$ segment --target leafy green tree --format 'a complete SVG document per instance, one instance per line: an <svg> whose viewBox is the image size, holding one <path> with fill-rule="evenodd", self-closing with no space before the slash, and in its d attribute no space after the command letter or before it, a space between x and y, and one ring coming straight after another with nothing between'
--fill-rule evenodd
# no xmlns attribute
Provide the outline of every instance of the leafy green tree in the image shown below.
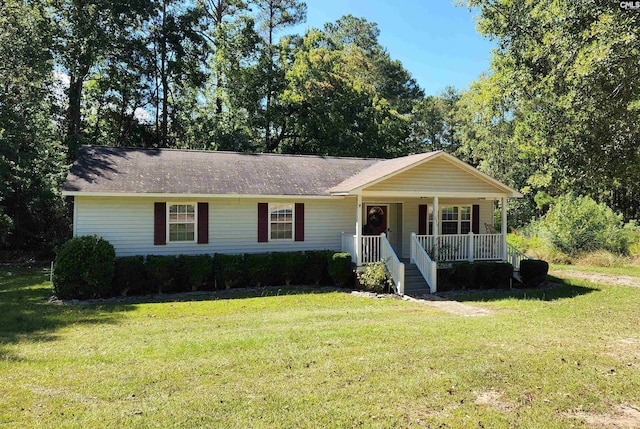
<svg viewBox="0 0 640 429"><path fill-rule="evenodd" d="M447 87L439 96L432 95L428 96L414 104L412 115L412 122L410 144L414 152L437 150L445 150L453 154L459 146L457 131L460 126L458 111L458 102L461 96L453 87Z"/></svg>
<svg viewBox="0 0 640 429"><path fill-rule="evenodd" d="M262 85L255 86L261 88L264 99L260 101L256 112L258 121L257 123L264 132L264 151L271 152L276 150L286 134L286 114L277 103L278 95L283 91L286 84L284 78L291 48L291 38L280 38L276 44L276 35L283 29L303 22L306 18L306 3L295 0L255 0L254 3L258 11L258 18L259 34L262 40L260 47L256 70Z"/></svg>
<svg viewBox="0 0 640 429"><path fill-rule="evenodd" d="M291 69L287 74L288 85L282 96L282 101L293 113L294 130L282 148L287 152L350 156L391 156L402 150L400 143L408 133L409 120L394 109L392 105L377 92L375 85L368 79L371 62L359 46L347 45L337 49L322 31L312 29L305 36L302 46L296 53Z"/></svg>
<svg viewBox="0 0 640 429"><path fill-rule="evenodd" d="M480 8L479 28L482 33L498 40L498 46L491 64L495 86L491 96L513 105L509 120L514 128L512 141L521 159L520 164L529 163L534 170L521 185L531 187L533 194L539 189L556 196L570 189L606 202L629 218L640 217L640 151L637 143L640 137L640 122L638 118L640 103L640 53L635 42L640 36L640 15L623 9L615 2L582 2L568 1L513 2L508 0L468 0L467 5Z"/></svg>
<svg viewBox="0 0 640 429"><path fill-rule="evenodd" d="M43 251L67 232L63 202L60 198L58 188L67 166L64 161L66 152L60 142L59 122L60 114L55 93L51 90L54 86L52 51L53 25L44 6L37 2L28 3L20 0L6 0L0 6L0 56L3 60L0 66L0 245L6 248L17 249L37 248Z"/></svg>

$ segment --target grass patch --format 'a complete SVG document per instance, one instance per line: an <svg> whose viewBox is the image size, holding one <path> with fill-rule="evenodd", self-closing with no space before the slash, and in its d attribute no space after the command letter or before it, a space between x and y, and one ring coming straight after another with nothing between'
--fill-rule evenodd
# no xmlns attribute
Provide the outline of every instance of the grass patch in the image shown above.
<svg viewBox="0 0 640 429"><path fill-rule="evenodd" d="M619 275L623 275L635 277L640 277L640 264L633 264L618 266L607 267L591 265L573 265L550 264L550 270L559 270L582 271L593 272L605 274Z"/></svg>
<svg viewBox="0 0 640 429"><path fill-rule="evenodd" d="M491 316L470 318L451 315L422 304L389 299L379 300L338 293L315 293L177 302L83 306L56 306L45 303L50 291L45 270L5 269L0 270L0 426L13 427L382 427L532 427L561 428L584 425L575 412L604 413L622 404L640 405L640 333L640 289L623 287L599 288L592 284L569 281L552 290L515 292L466 302L494 310Z"/></svg>

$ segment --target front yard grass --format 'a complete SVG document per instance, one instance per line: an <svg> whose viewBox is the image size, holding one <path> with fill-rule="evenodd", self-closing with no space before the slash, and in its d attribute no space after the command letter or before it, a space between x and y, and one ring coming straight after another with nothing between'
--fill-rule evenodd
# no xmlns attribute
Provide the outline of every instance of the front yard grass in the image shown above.
<svg viewBox="0 0 640 429"><path fill-rule="evenodd" d="M45 303L50 292L46 270L4 268L0 270L0 427L297 427L366 427L543 428L589 427L591 416L613 416L620 407L640 407L640 289L569 281L553 289L487 295L465 302L493 310L492 316L458 317L418 303L392 299L371 299L336 292L118 305L54 305Z"/></svg>
<svg viewBox="0 0 640 429"><path fill-rule="evenodd" d="M582 265L550 264L550 270L565 270L578 271L595 272L604 274L621 275L640 277L640 264L629 264L618 266L612 266L608 267L588 265Z"/></svg>

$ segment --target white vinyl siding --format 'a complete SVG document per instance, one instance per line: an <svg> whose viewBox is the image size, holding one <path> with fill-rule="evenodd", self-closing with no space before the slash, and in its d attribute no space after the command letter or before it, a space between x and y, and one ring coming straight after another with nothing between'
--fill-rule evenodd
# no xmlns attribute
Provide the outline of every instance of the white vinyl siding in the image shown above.
<svg viewBox="0 0 640 429"><path fill-rule="evenodd" d="M368 192L419 192L427 195L431 192L454 192L459 191L485 193L500 193L505 192L488 182L470 173L442 158L438 158L384 180L364 189Z"/></svg>
<svg viewBox="0 0 640 429"><path fill-rule="evenodd" d="M305 203L305 241L280 240L263 243L257 243L258 202L264 202L264 199L240 199L236 198L208 199L199 198L198 202L209 202L209 244L198 244L194 242L169 242L165 245L154 245L154 202L162 202L166 201L167 205L184 203L184 199L178 200L143 197L89 197L75 196L77 218L74 230L76 235L87 235L98 234L112 243L118 256L155 254L250 253L303 250L340 250L342 231L355 232L355 198L315 199L293 199L273 200L269 202L288 204Z"/></svg>
<svg viewBox="0 0 640 429"><path fill-rule="evenodd" d="M74 230L76 235L87 235L98 234L112 243L118 256L154 254L251 253L300 250L341 250L341 232L355 233L356 211L356 197L329 199L302 199L275 201L270 202L289 204L300 202L305 204L305 242L275 241L257 243L257 204L265 199L239 199L235 198L213 199L197 199L209 203L209 244L169 242L165 245L153 245L154 202L166 201L168 205L185 201L142 197L76 197L74 211L76 215ZM419 204L428 204L431 208L433 199L405 198L381 198L369 201L373 203L402 203L402 257L409 257L411 232L418 233ZM478 204L480 208L480 233L485 234L484 223L493 225L494 201L481 199L439 199L439 207L454 205L460 206ZM363 204L370 203L366 199Z"/></svg>

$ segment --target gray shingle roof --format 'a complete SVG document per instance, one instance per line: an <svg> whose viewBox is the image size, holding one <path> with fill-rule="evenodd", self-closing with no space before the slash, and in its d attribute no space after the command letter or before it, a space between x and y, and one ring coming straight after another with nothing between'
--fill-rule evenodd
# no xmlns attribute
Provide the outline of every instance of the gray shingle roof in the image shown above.
<svg viewBox="0 0 640 429"><path fill-rule="evenodd" d="M119 148L92 146L83 146L62 187L63 192L202 194L259 195L330 195L330 189L380 161L376 159L369 159L242 153L164 149Z"/></svg>

